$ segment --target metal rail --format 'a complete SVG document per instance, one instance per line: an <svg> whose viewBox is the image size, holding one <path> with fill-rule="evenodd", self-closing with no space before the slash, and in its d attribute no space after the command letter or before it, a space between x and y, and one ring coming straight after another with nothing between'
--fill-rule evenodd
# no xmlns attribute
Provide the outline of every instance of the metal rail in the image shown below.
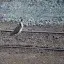
<svg viewBox="0 0 64 64"><path fill-rule="evenodd" d="M29 45L0 45L0 50L2 48L6 49L4 48L15 48L13 49L19 48L17 49L22 48L28 49L26 48L31 49L38 49L43 50L56 51L64 51L64 48L59 48L55 47L55 48L50 47L52 48L48 47L37 46ZM41 50L41 52L42 52L42 51Z"/></svg>
<svg viewBox="0 0 64 64"><path fill-rule="evenodd" d="M64 34L64 32L54 32L50 31L52 32L46 31L21 31L23 32L34 33L45 33L56 34ZM2 32L12 32L14 30L0 30Z"/></svg>

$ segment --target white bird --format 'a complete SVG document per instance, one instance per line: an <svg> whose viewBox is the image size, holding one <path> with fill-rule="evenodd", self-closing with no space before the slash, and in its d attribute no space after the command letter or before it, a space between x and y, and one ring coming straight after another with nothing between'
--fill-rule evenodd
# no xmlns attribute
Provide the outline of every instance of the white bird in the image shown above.
<svg viewBox="0 0 64 64"><path fill-rule="evenodd" d="M23 28L23 23L21 21L18 26L14 29L15 30L11 32L10 35L11 36L20 34Z"/></svg>

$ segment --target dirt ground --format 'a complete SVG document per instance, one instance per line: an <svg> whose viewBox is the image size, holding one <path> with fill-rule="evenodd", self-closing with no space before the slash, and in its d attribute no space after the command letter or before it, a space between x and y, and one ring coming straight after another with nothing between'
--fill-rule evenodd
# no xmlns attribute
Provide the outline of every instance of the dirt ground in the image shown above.
<svg viewBox="0 0 64 64"><path fill-rule="evenodd" d="M24 32L22 32L20 35L16 36L9 36L10 32L1 32L0 30L0 64L64 64L64 51L55 51L45 50L41 50L37 47L36 49L35 46L40 46L54 48L55 47L60 48L64 48L64 34L57 34L43 33L30 33L26 32L27 31L31 30L32 32L32 29L38 31L39 30L43 30L46 28L38 27L24 27L23 31L26 31ZM3 30L11 30L15 28L17 24L15 23L0 23L0 29ZM13 47L12 49L12 46L16 46L14 45L20 45L18 46L23 45L21 46L28 45L32 45L33 47L34 48L27 47L29 48L21 47L17 47L19 48ZM6 47L8 46L4 47L2 46L6 45L11 46L11 47ZM53 30L49 28L49 31L51 31ZM62 31L60 30L56 29L59 31Z"/></svg>

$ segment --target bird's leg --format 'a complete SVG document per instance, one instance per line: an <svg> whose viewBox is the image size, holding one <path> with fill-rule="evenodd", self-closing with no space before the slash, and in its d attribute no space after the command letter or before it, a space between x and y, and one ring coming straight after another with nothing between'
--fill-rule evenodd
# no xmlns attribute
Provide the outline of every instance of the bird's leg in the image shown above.
<svg viewBox="0 0 64 64"><path fill-rule="evenodd" d="M18 35L17 36L16 34L15 39L18 40Z"/></svg>
<svg viewBox="0 0 64 64"><path fill-rule="evenodd" d="M15 37L17 44L18 46L19 44L19 39L17 34Z"/></svg>

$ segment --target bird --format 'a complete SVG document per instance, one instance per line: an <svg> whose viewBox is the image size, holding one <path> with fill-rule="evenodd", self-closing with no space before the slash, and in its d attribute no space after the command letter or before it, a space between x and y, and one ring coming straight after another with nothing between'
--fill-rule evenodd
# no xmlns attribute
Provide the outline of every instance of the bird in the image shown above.
<svg viewBox="0 0 64 64"><path fill-rule="evenodd" d="M20 34L23 28L23 23L21 22L20 21L18 25L10 34L10 36L16 35Z"/></svg>

